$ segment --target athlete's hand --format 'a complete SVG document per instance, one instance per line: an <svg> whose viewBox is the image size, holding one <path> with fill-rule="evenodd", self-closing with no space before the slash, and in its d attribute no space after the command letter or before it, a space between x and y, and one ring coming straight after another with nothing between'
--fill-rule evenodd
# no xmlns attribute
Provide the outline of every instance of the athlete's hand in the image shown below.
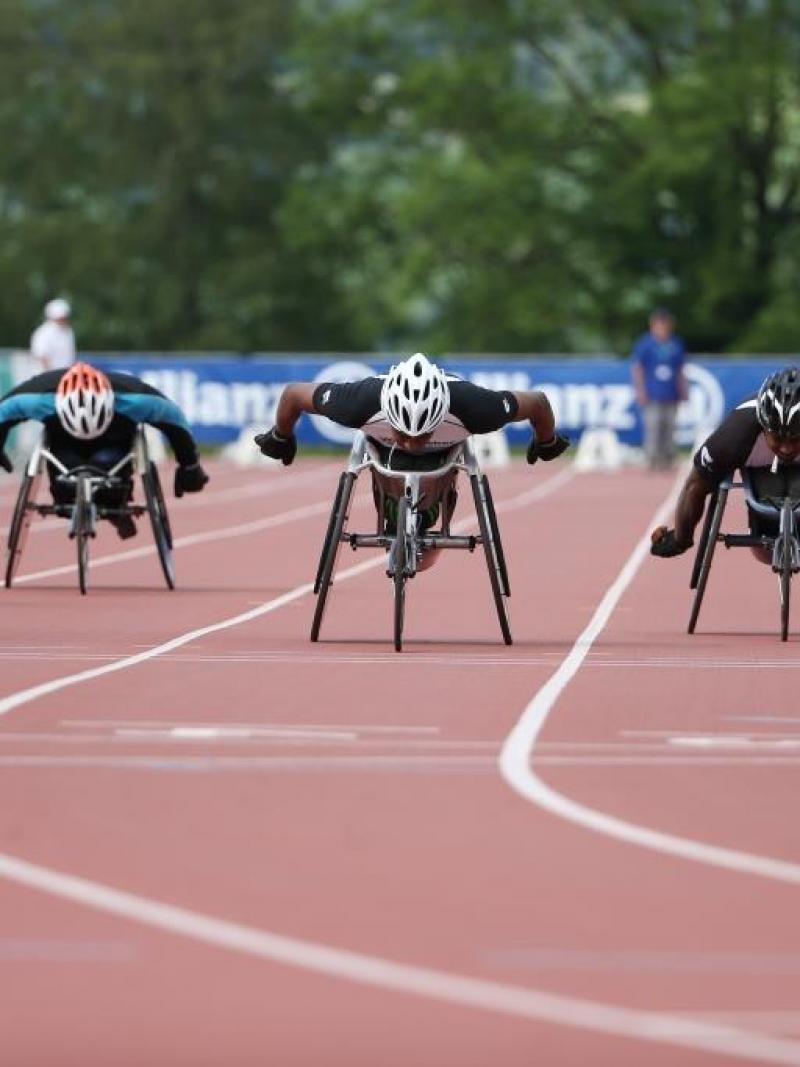
<svg viewBox="0 0 800 1067"><path fill-rule="evenodd" d="M281 461L284 465L290 465L294 460L297 450L297 443L294 433L285 438L278 433L273 426L271 429L262 434L257 435L253 440L265 456Z"/></svg>
<svg viewBox="0 0 800 1067"><path fill-rule="evenodd" d="M178 466L175 471L174 488L175 497L180 498L185 493L193 493L201 491L209 480L209 476L204 470L199 463L190 465Z"/></svg>
<svg viewBox="0 0 800 1067"><path fill-rule="evenodd" d="M551 441L541 443L533 436L528 447L526 456L528 464L534 464L539 459L548 462L560 456L570 445L570 439L556 432Z"/></svg>
<svg viewBox="0 0 800 1067"><path fill-rule="evenodd" d="M13 465L10 459L4 450L0 449L0 466L8 472L11 473L13 470Z"/></svg>
<svg viewBox="0 0 800 1067"><path fill-rule="evenodd" d="M676 539L674 529L669 529L663 525L655 529L651 535L651 554L663 558L669 558L682 554L693 546L694 541L681 542Z"/></svg>

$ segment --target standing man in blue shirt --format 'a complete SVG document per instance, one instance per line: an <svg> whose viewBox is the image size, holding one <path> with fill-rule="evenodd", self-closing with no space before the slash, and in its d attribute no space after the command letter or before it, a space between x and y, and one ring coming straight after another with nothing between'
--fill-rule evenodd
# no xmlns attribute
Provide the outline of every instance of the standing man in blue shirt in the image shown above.
<svg viewBox="0 0 800 1067"><path fill-rule="evenodd" d="M641 335L636 342L632 354L632 374L637 400L643 412L645 455L650 469L667 469L672 465L675 455L674 432L678 404L687 397L687 386L684 371L686 351L683 341L674 332L674 318L666 309L656 309L650 316L648 332Z"/></svg>

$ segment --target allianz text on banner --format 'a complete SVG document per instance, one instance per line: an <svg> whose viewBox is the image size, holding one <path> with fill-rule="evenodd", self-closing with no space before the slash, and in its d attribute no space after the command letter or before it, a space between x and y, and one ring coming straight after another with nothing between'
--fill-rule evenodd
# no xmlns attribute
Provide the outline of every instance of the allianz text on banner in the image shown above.
<svg viewBox="0 0 800 1067"><path fill-rule="evenodd" d="M271 425L282 389L289 381L342 381L388 370L389 360L376 357L280 358L185 358L134 356L87 356L100 365L137 374L180 404L200 442L221 444L235 439L244 425ZM630 379L630 363L613 359L448 359L440 361L449 371L488 388L517 390L540 389L547 393L561 427L575 438L587 428L612 428L626 444L641 443L641 422ZM773 360L696 360L687 365L690 397L679 409L678 432L682 444L691 444L698 430L714 425L739 402L756 391L767 372L789 360L778 357ZM323 418L301 419L297 436L304 443L346 444L351 434ZM530 432L520 423L507 428L511 443L522 443Z"/></svg>

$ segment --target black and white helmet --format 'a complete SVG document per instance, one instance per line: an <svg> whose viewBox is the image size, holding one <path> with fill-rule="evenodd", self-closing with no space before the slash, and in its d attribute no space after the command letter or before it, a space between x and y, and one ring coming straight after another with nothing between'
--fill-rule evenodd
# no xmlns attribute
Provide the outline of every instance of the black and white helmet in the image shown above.
<svg viewBox="0 0 800 1067"><path fill-rule="evenodd" d="M800 370L793 366L775 372L763 382L758 394L756 409L758 421L763 430L780 438L789 438L800 437Z"/></svg>
<svg viewBox="0 0 800 1067"><path fill-rule="evenodd" d="M382 386L381 399L381 409L384 416L397 431L412 437L419 436L433 431L444 419L448 413L450 396L445 372L430 362L423 353L417 353L391 368Z"/></svg>

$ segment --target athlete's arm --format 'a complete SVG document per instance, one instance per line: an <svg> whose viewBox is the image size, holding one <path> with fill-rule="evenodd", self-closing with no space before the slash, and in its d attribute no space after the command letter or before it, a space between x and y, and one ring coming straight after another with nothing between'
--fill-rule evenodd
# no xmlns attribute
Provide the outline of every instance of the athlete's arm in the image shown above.
<svg viewBox="0 0 800 1067"><path fill-rule="evenodd" d="M556 432L554 415L547 396L542 391L526 391L513 394L517 402L517 414L514 421L530 421L533 433L527 451L527 462L533 464L539 459L549 461L558 457L570 446L569 438Z"/></svg>
<svg viewBox="0 0 800 1067"><path fill-rule="evenodd" d="M547 397L542 391L515 391L513 394L517 402L517 413L513 421L530 421L534 433L538 442L544 443L553 441L555 434L555 421L552 409Z"/></svg>
<svg viewBox="0 0 800 1067"><path fill-rule="evenodd" d="M668 556L679 555L693 545L694 531L703 514L707 497L715 489L713 484L693 469L686 480L679 496L675 513L673 530L663 526L656 527L651 536L653 555Z"/></svg>
<svg viewBox="0 0 800 1067"><path fill-rule="evenodd" d="M681 491L676 508L673 528L658 526L651 535L651 551L653 555L669 557L681 554L692 546L695 529L704 511L706 499L732 472L744 464L760 431L753 402L746 402L732 412L695 453L692 470Z"/></svg>
<svg viewBox="0 0 800 1067"><path fill-rule="evenodd" d="M294 460L297 449L294 428L302 413L313 413L315 410L313 397L316 387L315 383L296 382L287 384L282 393L276 411L275 424L265 432L254 437L255 442L265 456L281 461L285 465L290 465Z"/></svg>
<svg viewBox="0 0 800 1067"><path fill-rule="evenodd" d="M303 413L315 413L314 394L318 383L295 382L287 385L282 392L277 408L274 428L281 437L287 438L293 435L295 425Z"/></svg>

